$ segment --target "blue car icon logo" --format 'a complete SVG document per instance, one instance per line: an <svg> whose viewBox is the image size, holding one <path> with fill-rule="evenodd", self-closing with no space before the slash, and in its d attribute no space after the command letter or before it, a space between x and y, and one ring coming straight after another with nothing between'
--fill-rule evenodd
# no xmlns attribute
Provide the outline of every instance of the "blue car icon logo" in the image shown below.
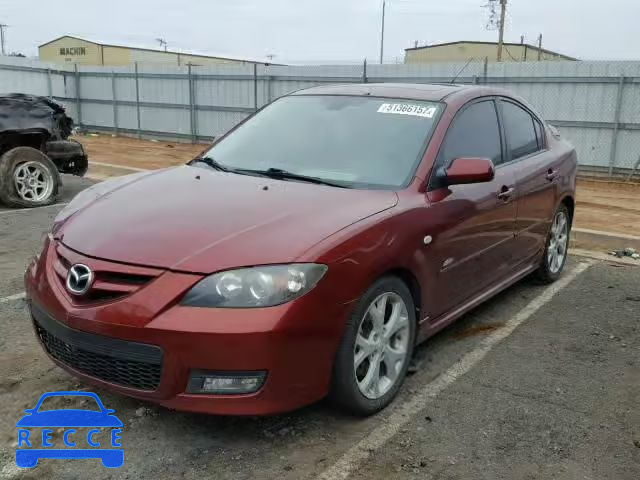
<svg viewBox="0 0 640 480"><path fill-rule="evenodd" d="M98 458L106 468L120 468L124 462L124 453L120 443L120 437L122 422L113 414L114 410L106 409L95 393L73 391L45 392L40 398L34 408L25 410L26 415L17 422L18 432L18 447L15 453L15 464L21 468L34 468L40 458L69 459L79 459ZM39 411L44 400L49 397L88 397L95 400L99 410L87 410L71 408ZM53 428L62 433L62 438L65 448L53 448ZM104 448L105 440L99 441L97 437L105 432L100 429L109 429L109 448ZM40 439L31 428L42 428Z"/></svg>

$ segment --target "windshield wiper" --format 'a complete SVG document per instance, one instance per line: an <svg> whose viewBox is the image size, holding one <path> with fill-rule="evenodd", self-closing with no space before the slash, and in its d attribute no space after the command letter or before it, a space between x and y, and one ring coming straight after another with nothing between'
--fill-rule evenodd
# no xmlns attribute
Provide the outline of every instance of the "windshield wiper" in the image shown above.
<svg viewBox="0 0 640 480"><path fill-rule="evenodd" d="M285 179L298 180L316 184L331 186L341 188L350 188L350 187L342 183L335 182L312 176L303 175L272 167L265 170L241 169L237 169L236 172L255 174L277 179Z"/></svg>
<svg viewBox="0 0 640 480"><path fill-rule="evenodd" d="M234 172L235 170L231 168L225 166L216 161L215 159L209 156L203 156L201 157L197 157L190 161L189 164L190 165L197 162L203 163L208 166L216 170L224 172Z"/></svg>

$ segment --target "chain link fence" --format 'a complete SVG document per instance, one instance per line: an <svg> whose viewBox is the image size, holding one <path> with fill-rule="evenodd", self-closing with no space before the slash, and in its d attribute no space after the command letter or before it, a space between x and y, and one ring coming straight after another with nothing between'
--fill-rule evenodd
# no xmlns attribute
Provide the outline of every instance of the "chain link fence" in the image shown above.
<svg viewBox="0 0 640 480"><path fill-rule="evenodd" d="M200 66L190 65L180 67L154 64L143 64L126 67L51 66L32 60L2 59L0 66L0 91L31 93L52 97L65 105L78 124L87 129L142 137L161 138L195 142L209 141L225 132L254 111L276 98L292 91L317 85L333 83L402 82L415 83L454 83L486 85L504 88L524 98L550 123L556 126L577 148L582 175L640 178L640 62L525 62L491 63L481 60L472 60L466 63L391 65L366 64L348 65L285 66L241 65Z"/></svg>

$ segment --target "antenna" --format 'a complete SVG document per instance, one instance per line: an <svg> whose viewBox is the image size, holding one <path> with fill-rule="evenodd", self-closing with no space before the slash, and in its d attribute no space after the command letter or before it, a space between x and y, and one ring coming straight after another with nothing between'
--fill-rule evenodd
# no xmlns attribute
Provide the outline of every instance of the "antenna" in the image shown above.
<svg viewBox="0 0 640 480"><path fill-rule="evenodd" d="M164 50L166 53L167 49L167 41L163 38L156 38L156 40L159 44L161 48L164 47Z"/></svg>

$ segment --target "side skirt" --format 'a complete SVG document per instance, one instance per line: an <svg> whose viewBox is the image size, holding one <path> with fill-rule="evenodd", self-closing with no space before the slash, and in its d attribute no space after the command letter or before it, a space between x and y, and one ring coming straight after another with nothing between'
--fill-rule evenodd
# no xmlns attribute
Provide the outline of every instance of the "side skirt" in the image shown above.
<svg viewBox="0 0 640 480"><path fill-rule="evenodd" d="M461 305L443 314L429 323L430 318L425 318L420 321L416 344L419 344L435 334L459 318L466 313L525 277L536 270L538 267L537 263L532 265L528 265L502 281L495 284L488 289L471 298Z"/></svg>

